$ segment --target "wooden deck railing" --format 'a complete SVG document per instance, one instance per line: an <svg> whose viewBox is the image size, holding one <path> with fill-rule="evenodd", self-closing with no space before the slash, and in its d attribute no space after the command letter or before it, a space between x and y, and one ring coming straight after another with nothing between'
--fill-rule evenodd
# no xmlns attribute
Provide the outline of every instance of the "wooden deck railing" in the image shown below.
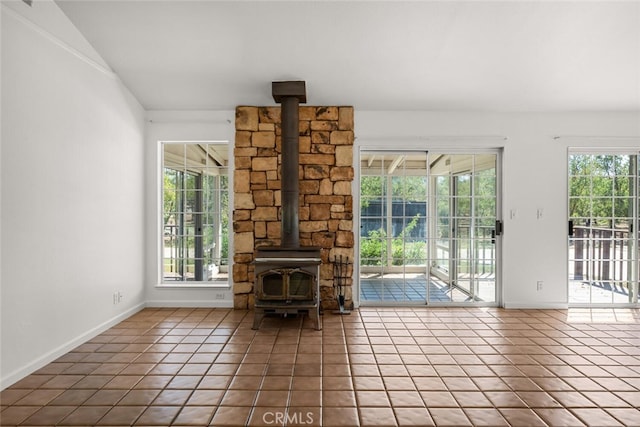
<svg viewBox="0 0 640 427"><path fill-rule="evenodd" d="M570 259L573 266L573 278L578 280L601 281L614 281L618 282L630 280L630 261L635 258L632 253L633 248L630 244L630 234L629 229L588 227L584 226L573 226L573 235L570 239Z"/></svg>

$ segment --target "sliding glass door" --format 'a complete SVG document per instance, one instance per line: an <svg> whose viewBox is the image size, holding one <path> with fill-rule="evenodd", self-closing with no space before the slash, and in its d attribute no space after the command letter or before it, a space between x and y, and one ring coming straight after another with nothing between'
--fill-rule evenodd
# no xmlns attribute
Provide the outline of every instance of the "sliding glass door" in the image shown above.
<svg viewBox="0 0 640 427"><path fill-rule="evenodd" d="M360 167L360 303L427 304L476 303L495 304L497 293L496 273L498 228L496 230L498 206L498 153L370 152L362 152Z"/></svg>
<svg viewBox="0 0 640 427"><path fill-rule="evenodd" d="M497 220L498 186L497 153L487 154L451 154L433 155L429 170L434 190L431 197L434 202L431 215L434 219L430 241L435 257L430 269L430 283L429 302L496 302L496 243L500 233L499 224Z"/></svg>
<svg viewBox="0 0 640 427"><path fill-rule="evenodd" d="M571 152L569 156L568 204L569 208L569 303L575 305L614 304L638 304L638 189L639 182L638 155L634 153L588 152Z"/></svg>

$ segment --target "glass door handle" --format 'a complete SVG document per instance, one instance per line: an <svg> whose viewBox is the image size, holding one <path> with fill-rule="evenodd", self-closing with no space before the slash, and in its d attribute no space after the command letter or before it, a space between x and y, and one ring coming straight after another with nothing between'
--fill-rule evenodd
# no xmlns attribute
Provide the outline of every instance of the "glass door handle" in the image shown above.
<svg viewBox="0 0 640 427"><path fill-rule="evenodd" d="M573 220L569 220L568 223L568 233L571 238L574 234L574 222Z"/></svg>
<svg viewBox="0 0 640 427"><path fill-rule="evenodd" d="M503 224L501 220L496 220L495 223L495 228L494 230L495 236L499 236L503 234Z"/></svg>

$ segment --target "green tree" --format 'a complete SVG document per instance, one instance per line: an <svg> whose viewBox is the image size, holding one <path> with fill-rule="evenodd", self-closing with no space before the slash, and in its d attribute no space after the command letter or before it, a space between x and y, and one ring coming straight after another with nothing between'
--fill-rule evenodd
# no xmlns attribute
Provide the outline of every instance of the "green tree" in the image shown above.
<svg viewBox="0 0 640 427"><path fill-rule="evenodd" d="M164 172L163 199L163 216L165 225L168 222L169 218L176 210L177 197L176 193L177 185L177 175L176 171L171 169L165 168Z"/></svg>
<svg viewBox="0 0 640 427"><path fill-rule="evenodd" d="M360 181L361 201L361 208L367 208L371 200L379 199L383 199L389 196L395 199L401 199L405 201L426 201L427 182L425 176L391 176L391 194L388 193L389 189L387 180L388 176L362 176Z"/></svg>
<svg viewBox="0 0 640 427"><path fill-rule="evenodd" d="M599 218L608 223L610 218L625 218L631 216L632 208L631 188L634 177L633 164L629 155L590 155L576 154L569 157L569 169L570 176L569 187L569 217L574 218L579 218L597 223Z"/></svg>

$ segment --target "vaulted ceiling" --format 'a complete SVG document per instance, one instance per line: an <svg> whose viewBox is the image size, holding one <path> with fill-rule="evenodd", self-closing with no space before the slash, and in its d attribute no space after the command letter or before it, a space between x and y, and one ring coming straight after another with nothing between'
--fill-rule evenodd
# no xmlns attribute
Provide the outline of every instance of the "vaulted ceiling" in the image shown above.
<svg viewBox="0 0 640 427"><path fill-rule="evenodd" d="M242 1L143 1L59 0L55 1L147 110L229 110L241 104L272 105L271 80L306 80L309 104L353 105L359 110L518 111L640 111L640 2L580 1L468 1Z"/></svg>

